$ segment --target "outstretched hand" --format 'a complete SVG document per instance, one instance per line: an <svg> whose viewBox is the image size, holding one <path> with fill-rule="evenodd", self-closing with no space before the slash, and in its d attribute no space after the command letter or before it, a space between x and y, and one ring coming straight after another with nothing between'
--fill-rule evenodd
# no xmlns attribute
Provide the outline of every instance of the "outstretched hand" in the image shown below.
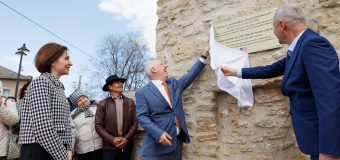
<svg viewBox="0 0 340 160"><path fill-rule="evenodd" d="M208 57L209 55L210 46L208 46L210 45L206 46L202 54L204 56Z"/></svg>
<svg viewBox="0 0 340 160"><path fill-rule="evenodd" d="M221 66L220 68L224 75L225 76L235 76L236 77L237 76L237 72L236 69L233 69L225 66Z"/></svg>

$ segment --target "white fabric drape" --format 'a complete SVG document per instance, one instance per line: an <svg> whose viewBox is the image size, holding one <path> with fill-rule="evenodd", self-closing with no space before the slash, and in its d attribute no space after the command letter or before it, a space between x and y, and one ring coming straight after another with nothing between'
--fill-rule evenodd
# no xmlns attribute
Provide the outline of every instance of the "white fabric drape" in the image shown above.
<svg viewBox="0 0 340 160"><path fill-rule="evenodd" d="M217 84L220 89L227 92L238 100L238 107L252 107L254 102L253 92L252 89L251 80L247 79L243 79L235 77L230 77L232 76L225 77L219 67L224 65L228 67L237 69L238 68L242 68L249 67L248 54L240 50L230 48L226 47L219 43L215 41L215 38L213 26L211 26L210 31L210 49L211 65L212 69L214 69L217 76Z"/></svg>

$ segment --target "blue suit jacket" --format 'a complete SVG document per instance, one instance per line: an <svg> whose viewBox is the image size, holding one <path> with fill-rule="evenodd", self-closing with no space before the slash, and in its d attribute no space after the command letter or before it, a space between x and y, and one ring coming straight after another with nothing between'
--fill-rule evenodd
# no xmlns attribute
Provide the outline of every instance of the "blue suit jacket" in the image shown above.
<svg viewBox="0 0 340 160"><path fill-rule="evenodd" d="M320 36L308 28L302 35L298 41L295 48L288 62L285 58L267 66L248 68L242 69L242 77L249 79L258 79L269 78L283 75L283 80L281 86L282 93L290 98L290 112L293 126L299 147L303 153L311 155L317 155L320 153L337 156L340 156L340 81L339 60L336 52L332 45L323 37Z"/></svg>
<svg viewBox="0 0 340 160"><path fill-rule="evenodd" d="M160 155L172 152L176 149L177 143L176 128L175 117L177 117L181 125L185 135L184 142L188 144L190 140L189 138L182 102L182 94L185 89L189 86L204 68L205 64L198 60L189 72L178 80L171 78L167 79L166 82L169 89L170 94L172 98L172 109L166 100L159 91L155 85L151 82L141 88L136 92L135 97L136 98L137 120L141 126L145 129L146 133L145 134L144 141L139 151L139 155L145 155L149 156L154 155ZM171 143L173 144L170 146L163 145L158 142L163 132L167 132L172 138Z"/></svg>

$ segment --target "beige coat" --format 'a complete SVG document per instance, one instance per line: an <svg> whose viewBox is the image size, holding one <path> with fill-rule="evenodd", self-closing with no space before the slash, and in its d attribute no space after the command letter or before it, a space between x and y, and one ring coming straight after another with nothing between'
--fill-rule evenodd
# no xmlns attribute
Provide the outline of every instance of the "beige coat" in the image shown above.
<svg viewBox="0 0 340 160"><path fill-rule="evenodd" d="M7 105L8 106L1 105L0 108L0 157L8 155L7 154L8 135L10 133L9 126L12 126L18 123L19 121L18 111L17 111L15 103L8 102ZM4 100L3 101L4 103Z"/></svg>
<svg viewBox="0 0 340 160"><path fill-rule="evenodd" d="M89 117L85 118L85 116L84 112L83 112L73 119L70 116L70 121L72 133L72 141L74 148L75 152L79 154L82 154L94 151L102 148L102 140L95 130L95 116L93 117ZM91 110L94 115L96 112L97 107L92 105L89 109ZM72 116L75 110L71 113Z"/></svg>

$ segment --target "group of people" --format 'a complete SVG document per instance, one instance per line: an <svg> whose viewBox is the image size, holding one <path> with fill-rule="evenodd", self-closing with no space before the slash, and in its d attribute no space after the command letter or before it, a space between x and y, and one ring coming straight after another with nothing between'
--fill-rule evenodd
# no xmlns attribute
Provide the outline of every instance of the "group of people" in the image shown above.
<svg viewBox="0 0 340 160"><path fill-rule="evenodd" d="M41 47L35 58L35 65L41 75L30 82L25 84L19 95L19 101L16 103L8 98L4 102L0 108L0 133L1 138L0 155L0 160L6 160L9 127L13 126L20 121L19 134L19 144L21 144L20 159L25 160L70 160L74 159L83 160L110 160L114 159L127 160L131 159L134 136L137 130L137 122L135 117L136 109L134 100L123 95L123 84L126 80L115 75L109 76L106 80L103 91L109 92L109 96L98 103L90 103L88 96L81 90L74 91L67 99L64 92L64 87L59 78L69 73L69 69L73 65L68 55L67 47L61 45L56 43L48 43ZM70 113L70 105L77 106Z"/></svg>
<svg viewBox="0 0 340 160"><path fill-rule="evenodd" d="M111 160L115 159L130 160L134 143L134 135L137 129L137 121L145 131L143 143L138 153L145 160L181 160L183 143L190 143L190 138L185 119L182 101L182 95L184 91L199 75L205 66L209 53L209 46L206 48L187 74L178 79L168 78L167 65L158 59L150 60L145 63L145 71L150 80L148 84L138 89L135 95L136 103L122 94L123 84L126 80L115 75L109 76L102 90L110 93L108 97L98 103L91 103L85 93L79 90L74 91L70 96L68 101L64 94L64 85L58 80L62 76L67 75L72 64L66 47L56 43L48 43L39 50L35 58L35 65L41 75L32 81L28 87L20 103L20 127L19 142L22 146L20 160L71 160L76 152L78 159L96 159ZM338 56L333 46L323 37L308 28L302 8L294 4L284 4L277 9L273 21L274 33L281 44L289 44L287 56L271 65L236 69L221 66L221 70L225 76L236 76L240 78L251 79L271 78L283 75L281 90L284 95L290 97L290 113L298 145L302 152L311 156L311 160L338 160L340 156L340 76ZM1 116L0 130L6 125L12 125L17 122L19 118L12 118L12 122L5 122ZM70 114L69 102L76 107ZM16 115L6 115L15 117Z"/></svg>
<svg viewBox="0 0 340 160"><path fill-rule="evenodd" d="M307 24L303 9L296 4L282 4L275 12L273 23L274 33L280 43L289 45L287 56L270 65L245 68L231 68L224 66L219 66L225 76L233 76L246 79L261 79L283 76L281 88L283 95L290 97L290 113L297 143L301 151L310 156L311 160L340 160L340 78L339 59L336 51L330 42L325 38L319 35L309 28ZM139 152L143 160L181 160L183 143L189 143L190 141L185 119L182 102L182 92L190 85L203 69L205 65L204 59L209 55L209 46L203 53L200 58L187 74L183 76L178 80L172 78L168 78L167 70L167 66L158 60L151 61L146 63L145 70L151 81L136 92L137 114L137 120L146 132L143 144L140 149Z"/></svg>

